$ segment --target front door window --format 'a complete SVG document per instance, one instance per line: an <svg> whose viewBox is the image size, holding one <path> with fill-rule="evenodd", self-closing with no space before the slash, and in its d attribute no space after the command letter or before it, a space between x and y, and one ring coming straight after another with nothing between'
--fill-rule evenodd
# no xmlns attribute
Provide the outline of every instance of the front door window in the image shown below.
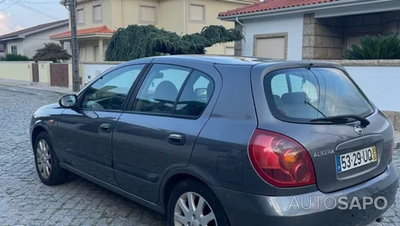
<svg viewBox="0 0 400 226"><path fill-rule="evenodd" d="M130 89L138 77L138 76L144 67L144 65L134 65L132 66L124 67L111 72L99 79L86 90L84 98L82 104L82 108L86 109L97 110L121 110L124 102L127 96Z"/></svg>

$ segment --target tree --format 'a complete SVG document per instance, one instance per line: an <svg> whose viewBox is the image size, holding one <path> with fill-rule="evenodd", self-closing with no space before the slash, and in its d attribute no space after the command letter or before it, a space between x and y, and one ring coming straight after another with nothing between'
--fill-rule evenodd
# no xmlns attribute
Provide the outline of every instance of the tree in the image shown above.
<svg viewBox="0 0 400 226"><path fill-rule="evenodd" d="M163 29L159 29L152 25L143 26L137 25L130 25L126 28L121 28L114 34L109 43L106 52L106 61L126 61L145 57L170 54L170 55L181 54L205 54L205 48L210 47L215 44L243 40L243 35L241 32L234 29L227 29L222 26L213 25L203 28L201 32L187 35L180 36L174 32L167 31Z"/></svg>
<svg viewBox="0 0 400 226"><path fill-rule="evenodd" d="M67 51L63 49L60 45L53 43L46 43L43 48L36 50L36 54L33 56L33 60L36 61L50 61L57 62L61 60L69 60L71 57L71 55L67 53Z"/></svg>
<svg viewBox="0 0 400 226"><path fill-rule="evenodd" d="M345 59L400 59L400 40L398 37L398 33L394 34L385 36L381 35L371 37L367 35L361 38L360 43L361 41L361 46L353 45L351 47L351 49L345 51L344 56Z"/></svg>

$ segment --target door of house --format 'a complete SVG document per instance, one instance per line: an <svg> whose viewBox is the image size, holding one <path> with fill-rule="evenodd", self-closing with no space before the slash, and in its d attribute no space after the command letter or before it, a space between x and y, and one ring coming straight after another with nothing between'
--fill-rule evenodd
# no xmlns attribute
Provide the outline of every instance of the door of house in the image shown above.
<svg viewBox="0 0 400 226"><path fill-rule="evenodd" d="M38 63L32 63L32 81L38 83L39 81L39 68Z"/></svg>
<svg viewBox="0 0 400 226"><path fill-rule="evenodd" d="M67 64L54 63L50 64L50 85L53 86L64 87L68 87L69 85L68 64Z"/></svg>

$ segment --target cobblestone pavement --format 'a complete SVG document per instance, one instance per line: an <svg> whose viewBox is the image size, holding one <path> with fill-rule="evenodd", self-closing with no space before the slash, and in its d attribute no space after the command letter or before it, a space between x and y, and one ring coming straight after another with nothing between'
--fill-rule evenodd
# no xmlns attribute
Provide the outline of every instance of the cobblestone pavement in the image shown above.
<svg viewBox="0 0 400 226"><path fill-rule="evenodd" d="M119 225L148 226L166 226L164 217L152 211L77 176L72 175L65 184L53 187L46 186L41 183L35 171L33 156L30 144L28 130L31 115L38 107L58 101L59 94L51 92L6 86L0 85L0 181L0 226L13 225L86 225ZM400 213L395 211L400 209L400 192L396 203L385 215L385 220L380 223L374 223L368 226L387 226L400 225ZM395 163L400 169L400 151L395 151Z"/></svg>

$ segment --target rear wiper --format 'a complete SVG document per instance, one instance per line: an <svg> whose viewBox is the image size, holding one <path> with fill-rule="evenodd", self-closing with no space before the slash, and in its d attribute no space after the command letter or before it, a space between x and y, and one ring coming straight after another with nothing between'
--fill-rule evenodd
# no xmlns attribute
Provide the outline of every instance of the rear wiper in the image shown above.
<svg viewBox="0 0 400 226"><path fill-rule="evenodd" d="M305 104L309 105L310 106L323 116L325 119L327 117L324 113L312 104L310 102L306 101L305 100Z"/></svg>
<svg viewBox="0 0 400 226"><path fill-rule="evenodd" d="M364 118L357 115L341 115L339 116L334 116L322 118L319 118L311 120L311 122L324 121L342 123L344 123L348 122L348 119L354 119L361 122L361 126L365 127L369 125L370 123L370 121Z"/></svg>

